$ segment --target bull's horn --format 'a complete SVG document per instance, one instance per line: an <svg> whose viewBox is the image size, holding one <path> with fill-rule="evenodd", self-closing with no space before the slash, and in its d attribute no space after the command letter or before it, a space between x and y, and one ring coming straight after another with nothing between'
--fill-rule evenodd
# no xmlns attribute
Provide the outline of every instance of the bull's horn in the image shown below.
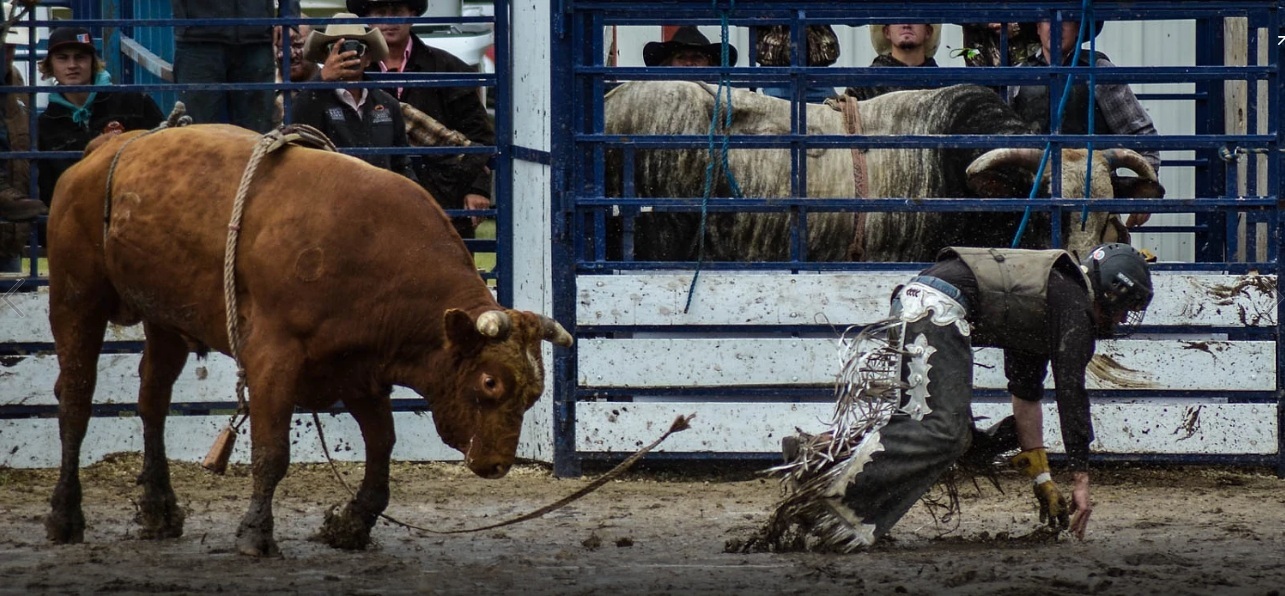
<svg viewBox="0 0 1285 596"><path fill-rule="evenodd" d="M542 339L563 347L570 347L573 343L573 338L569 332L559 323L553 319L543 315L539 315L542 333Z"/></svg>
<svg viewBox="0 0 1285 596"><path fill-rule="evenodd" d="M1037 170L1043 153L1042 149L1030 148L1002 148L989 151L975 159L967 168L966 173L970 177L995 168L1007 166L1017 166L1031 171L1032 173Z"/></svg>
<svg viewBox="0 0 1285 596"><path fill-rule="evenodd" d="M1114 148L1103 151L1103 156L1109 168L1113 171L1118 168L1124 168L1132 171L1142 178L1153 181L1158 180L1156 173L1144 156L1130 149Z"/></svg>
<svg viewBox="0 0 1285 596"><path fill-rule="evenodd" d="M499 310L485 311L477 317L476 324L476 329L484 336L496 339L502 339L508 336L511 328L511 320L508 314Z"/></svg>

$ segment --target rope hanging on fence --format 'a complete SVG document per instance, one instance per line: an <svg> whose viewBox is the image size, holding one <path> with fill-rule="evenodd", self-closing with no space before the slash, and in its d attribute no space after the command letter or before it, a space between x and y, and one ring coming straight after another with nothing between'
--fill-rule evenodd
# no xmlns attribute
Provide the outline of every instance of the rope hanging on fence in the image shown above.
<svg viewBox="0 0 1285 596"><path fill-rule="evenodd" d="M1087 25L1092 22L1088 19L1091 13L1091 0L1083 0L1080 25L1077 37L1077 43L1071 64L1078 65ZM1052 148L1052 141L1048 141L1041 158L1028 198L1034 201L1041 185L1044 171L1050 157ZM1055 118L1060 125L1074 81L1075 75L1071 72L1066 81ZM1094 69L1096 62L1096 53L1090 63L1089 84L1089 131L1092 135L1094 100ZM1029 206L1025 208L1023 216L1011 244L1011 248L1017 248L1030 220L1033 209ZM1090 143L1087 159L1086 191L1086 197L1090 195L1088 191L1091 180L1091 170L1092 147ZM1082 227L1087 216L1088 207L1086 203L1082 216ZM1051 57L1046 57L1052 66ZM1095 49L1095 38L1091 42ZM1050 132L1052 129L1052 122L1050 122ZM1059 48L1059 64L1061 60Z"/></svg>
<svg viewBox="0 0 1285 596"><path fill-rule="evenodd" d="M730 75L726 70L729 66L729 14L735 7L735 0L729 0L728 8L721 10L720 80L714 98L714 108L709 128L707 152L709 159L706 167L697 239L697 262L689 287L684 313L689 311L705 256L705 239L708 211L708 202L712 194L716 152L715 145L715 133L718 132L724 92L726 89L726 110L722 115L722 125L723 131L721 147L717 154L724 175L728 181L731 196L739 199L743 194L731 170L728 158L733 107ZM713 8L718 9L718 0L713 0Z"/></svg>

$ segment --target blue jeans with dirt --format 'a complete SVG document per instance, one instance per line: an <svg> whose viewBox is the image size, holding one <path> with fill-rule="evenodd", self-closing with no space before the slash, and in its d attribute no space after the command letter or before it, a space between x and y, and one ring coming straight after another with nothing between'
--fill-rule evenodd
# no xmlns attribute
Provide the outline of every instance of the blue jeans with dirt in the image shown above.
<svg viewBox="0 0 1285 596"><path fill-rule="evenodd" d="M274 51L271 43L233 44L198 42L175 42L174 76L177 83L229 83L240 82L271 83L275 81ZM224 91L190 90L179 93L194 123L209 123L226 122L259 132L265 132L273 128L274 92L268 88L264 90Z"/></svg>

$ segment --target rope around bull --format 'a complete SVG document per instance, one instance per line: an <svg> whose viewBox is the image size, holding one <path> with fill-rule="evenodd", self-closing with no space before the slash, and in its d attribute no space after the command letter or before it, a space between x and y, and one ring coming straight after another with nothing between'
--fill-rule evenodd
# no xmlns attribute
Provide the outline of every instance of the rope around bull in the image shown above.
<svg viewBox="0 0 1285 596"><path fill-rule="evenodd" d="M684 416L678 415L668 430L652 443L642 448L600 477L584 487L557 501L528 513L508 520L480 527L452 530L435 530L418 526L401 521L381 512L379 517L391 523L405 528L439 535L473 533L516 524L534 519L561 508L595 491L602 486L623 474L645 455L674 433L689 429L691 420L695 417L695 413ZM324 436L324 432L317 413L313 411L313 418L325 457L334 476L355 501L356 493L338 471L334 461L331 457Z"/></svg>

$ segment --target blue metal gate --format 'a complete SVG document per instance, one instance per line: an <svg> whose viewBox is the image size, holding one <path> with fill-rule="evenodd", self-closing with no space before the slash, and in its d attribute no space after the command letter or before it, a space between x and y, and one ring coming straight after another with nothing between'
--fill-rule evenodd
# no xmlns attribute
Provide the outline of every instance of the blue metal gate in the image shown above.
<svg viewBox="0 0 1285 596"><path fill-rule="evenodd" d="M1137 405L1135 415L1198 416L1206 406L1269 419L1263 434L1201 439L1241 444L1212 450L1158 449L1132 434L1096 451L1097 460L1199 462L1272 465L1285 474L1285 399L1281 389L1280 308L1274 297L1279 276L1281 150L1279 49L1259 61L1261 31L1275 44L1282 17L1275 1L1134 0L1130 1L951 2L915 0L844 3L769 0L612 1L562 0L554 3L553 105L570 108L554 115L553 148L555 207L554 290L557 319L575 322L576 350L560 354L555 365L555 472L575 476L583 459L617 459L645 441L676 412L702 410L709 434L675 442L658 458L775 458L775 441L799 422L823 417L832 389L824 374L838 368L816 362L815 342L848 325L874 322L877 310L817 308L828 320L811 320L791 295L814 298L844 282L879 284L882 294L923 264L810 262L805 254L806 218L795 217L791 258L782 262L640 262L630 255L631 219L642 212L779 211L797 215L813 211L1047 211L1055 224L1086 207L1086 199L1010 199L917 201L902 197L875 199L806 199L806 150L812 148L1051 146L1056 160L1059 147L1134 148L1193 152L1194 158L1165 159L1165 168L1188 168L1196 176L1196 195L1153 199L1094 200L1092 209L1120 212L1193 213L1195 225L1151 227L1148 232L1193 234L1197 246L1195 262L1158 264L1158 278L1174 283L1237 284L1259 273L1275 276L1251 308L1271 316L1246 322L1242 295L1217 304L1242 316L1204 320L1176 309L1147 328L1153 344L1130 344L1130 349L1172 360L1175 349L1198 349L1208 337L1253 353L1255 384L1201 384L1190 379L1226 370L1177 368L1182 373L1144 389L1100 388L1090 393L1103 416L1129 419L1128 406ZM803 89L812 84L843 87L859 77L863 85L936 86L959 83L1002 85L1050 83L1055 95L1068 76L1086 76L1078 69L960 68L913 69L806 67L795 58L793 67L748 66L750 50L742 46L737 67L691 68L618 67L608 64L608 27L690 24L736 28L788 24L796 49L803 47L806 24L858 26L892 22L972 23L1078 20L1087 5L1097 20L1188 20L1194 22L1195 44L1195 64L1165 67L1124 65L1094 73L1098 81L1190 83L1193 90L1139 96L1152 101L1190 102L1195 108L1194 134L1147 136L1032 135L1021 137L876 137L807 134ZM720 88L789 85L795 98L790 134L769 135L606 135L603 93L626 80L698 79ZM716 147L790 149L793 197L641 197L633 184L635 159L641 151L660 148L706 149ZM1247 81L1251 90L1263 87L1264 101L1251 91L1247 99L1248 134L1229 132L1224 124L1224 81ZM1246 18L1248 67L1225 64L1224 18ZM1237 227L1241 220L1267 225L1266 260L1256 259L1253 233L1240 246ZM617 213L623 221L622 254L609 253L605 230ZM710 297L703 314L688 313L693 293ZM1006 393L993 388L979 392L992 411ZM1136 419L1140 435L1170 430ZM623 174L607 170L607 157L620 154ZM607 193L612 174L622 178L619 193ZM1235 262L1241 248L1248 248L1246 262ZM1053 197L1060 196L1055 162ZM738 319L719 310L752 313ZM1266 186L1259 185L1259 169L1265 169ZM727 439L738 432L755 440Z"/></svg>
<svg viewBox="0 0 1285 596"><path fill-rule="evenodd" d="M174 84L171 64L174 57L173 30L174 25L272 25L305 24L320 28L338 21L327 18L304 18L291 12L286 1L279 17L268 19L174 20L168 0L42 0L40 7L56 9L57 20L32 16L23 24L35 27L82 26L91 30L116 83L108 89L148 92L167 113L181 90L311 89L335 86L326 82ZM23 274L0 274L0 289L5 298L0 310L0 412L0 442L7 454L1 464L23 467L56 465L56 428L51 425L58 409L52 391L57 365L47 321L48 302L41 288L48 283L41 270L43 251L33 231ZM496 239L466 239L466 245L475 253L497 253L495 267L482 275L494 281L501 303L513 303L512 198L512 111L503 108L495 113L497 146L373 148L346 151L353 154L400 153L414 155L477 153L489 155L495 175L495 209L483 211L451 211L447 214L493 217L497 222ZM94 458L106 453L136 448L137 431L120 420L134 412L136 363L143 344L141 328L111 330L104 346L93 431L106 435L85 457ZM500 106L511 105L509 61L509 0L494 0L493 16L419 17L407 20L421 25L485 25L495 29L495 72L373 75L365 87L488 87ZM228 360L217 356L207 363L195 363L178 383L171 427L190 436L211 436L234 406ZM397 456L403 459L451 459L454 452L439 444L419 442ZM399 391L393 395L398 418L417 417L428 411L422 398ZM46 44L42 36L29 54L28 86L8 89L28 93L48 92L49 87L36 86L35 60L43 57ZM24 152L0 153L0 159L31 159L36 166L43 157L79 157L79 152ZM197 460L205 445L194 445L170 453L174 457ZM357 431L340 423L338 440ZM36 110L32 112L32 138L38 135ZM317 459L320 453L307 453L303 459Z"/></svg>

